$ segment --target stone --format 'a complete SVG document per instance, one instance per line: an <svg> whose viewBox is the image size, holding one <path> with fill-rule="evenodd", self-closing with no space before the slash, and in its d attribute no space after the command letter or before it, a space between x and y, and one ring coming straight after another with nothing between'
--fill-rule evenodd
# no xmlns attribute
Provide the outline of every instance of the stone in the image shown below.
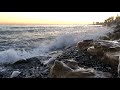
<svg viewBox="0 0 120 90"><path fill-rule="evenodd" d="M118 63L119 63L120 49L120 43L116 41L101 40L97 40L99 41L95 41L93 45L94 46L92 46L87 49L87 53L88 52L93 55L95 55L98 57L96 58L100 58L98 59L105 63L108 64L113 68L117 70Z"/></svg>
<svg viewBox="0 0 120 90"><path fill-rule="evenodd" d="M110 40L109 36L103 36L99 38L102 40Z"/></svg>
<svg viewBox="0 0 120 90"><path fill-rule="evenodd" d="M118 69L118 78L120 78L120 58L119 56L119 60Z"/></svg>
<svg viewBox="0 0 120 90"><path fill-rule="evenodd" d="M117 69L117 67L119 63L119 56L117 54L116 56L114 52L114 54L112 53L105 53L104 56L104 61L110 65L114 68Z"/></svg>
<svg viewBox="0 0 120 90"><path fill-rule="evenodd" d="M18 76L21 72L17 71L13 71L12 76L11 74L10 78L14 78Z"/></svg>
<svg viewBox="0 0 120 90"><path fill-rule="evenodd" d="M55 61L53 66L51 67L50 72L50 78L90 78L95 76L95 71L94 73L93 69L86 69L82 68L76 69L74 70L61 61Z"/></svg>
<svg viewBox="0 0 120 90"><path fill-rule="evenodd" d="M84 40L83 42L79 42L77 45L78 50L86 49L90 46L92 45L93 41L94 40Z"/></svg>
<svg viewBox="0 0 120 90"><path fill-rule="evenodd" d="M53 66L51 67L50 72L50 77L53 78L65 78L65 77L67 73L72 71L73 70L61 61L55 61Z"/></svg>
<svg viewBox="0 0 120 90"><path fill-rule="evenodd" d="M93 55L98 55L96 56L100 57L104 55L104 52L101 50L97 49L93 46L92 46L88 48L87 51L88 52Z"/></svg>
<svg viewBox="0 0 120 90"><path fill-rule="evenodd" d="M94 77L99 78L111 78L113 76L108 72L96 71L96 76Z"/></svg>
<svg viewBox="0 0 120 90"><path fill-rule="evenodd" d="M71 60L67 59L65 62L66 65L73 69L78 69L79 68L78 63L78 62L72 59Z"/></svg>
<svg viewBox="0 0 120 90"><path fill-rule="evenodd" d="M104 40L97 40L99 41L95 41L93 45L95 48L106 52L115 52L120 51L120 43L116 41Z"/></svg>
<svg viewBox="0 0 120 90"><path fill-rule="evenodd" d="M68 73L66 77L69 78L94 78L96 75L93 69L89 69L79 68L78 70L74 70L74 71Z"/></svg>
<svg viewBox="0 0 120 90"><path fill-rule="evenodd" d="M95 49L94 46L92 46L88 48L87 51L88 52L92 54L95 54L99 51Z"/></svg>

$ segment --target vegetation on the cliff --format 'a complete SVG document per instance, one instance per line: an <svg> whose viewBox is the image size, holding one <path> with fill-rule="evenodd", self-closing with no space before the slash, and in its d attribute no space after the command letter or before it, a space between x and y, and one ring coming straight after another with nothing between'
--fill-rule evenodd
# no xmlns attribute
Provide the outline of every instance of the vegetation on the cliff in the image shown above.
<svg viewBox="0 0 120 90"><path fill-rule="evenodd" d="M107 26L118 25L116 26L120 25L120 16L118 14L116 17L112 16L108 18L105 20L103 21L105 22L93 22L94 25L102 25Z"/></svg>

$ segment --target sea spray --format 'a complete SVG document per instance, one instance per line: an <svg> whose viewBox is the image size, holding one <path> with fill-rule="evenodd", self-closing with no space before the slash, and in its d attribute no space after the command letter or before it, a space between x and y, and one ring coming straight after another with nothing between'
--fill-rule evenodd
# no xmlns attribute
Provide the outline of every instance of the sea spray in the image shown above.
<svg viewBox="0 0 120 90"><path fill-rule="evenodd" d="M66 34L58 36L54 41L53 40L49 46L49 50L53 50L62 49L66 47L67 46L68 47L72 45L75 41L74 40L75 37L71 34Z"/></svg>
<svg viewBox="0 0 120 90"><path fill-rule="evenodd" d="M95 40L99 38L99 37L104 35L108 33L108 32L112 32L114 30L112 29L107 27L97 26L77 26L65 27L61 27L59 26L57 30L57 25L54 30L54 27L51 28L47 27L46 29L45 31L48 33L43 32L43 34L43 35L51 37L49 36L55 36L54 38L49 40L49 37L48 40L47 44L46 41L42 41L41 43L37 44L39 46L35 46L36 48L31 49L27 51L23 47L22 51L21 48L17 50L15 48L11 48L7 50L3 51L0 52L0 63L12 63L22 59L25 59L38 56L44 55L48 55L49 53L50 52L63 49L67 47L71 46L76 43L86 39L93 39ZM42 34L42 29L41 32L40 31L37 29L36 29L38 32L34 33L32 32L28 32L23 36L22 35L24 34L20 34L19 36L24 38L22 40L25 38L26 41L26 36L29 40L29 38L32 40L31 38L34 38L34 34L35 34L35 38L39 37L37 38L39 38L42 36L38 37ZM34 41L30 44L29 42L29 46L30 45L35 42ZM22 28L22 29L26 29L27 27L26 28ZM47 30L47 29L49 29L51 30ZM39 34L37 34L37 37L36 34L37 33ZM28 35L28 38L27 36L25 35ZM55 33L53 32L56 31ZM12 35L11 38L13 35L12 33ZM1 36L2 36L4 35L0 35ZM36 40L35 43L37 42ZM7 36L6 34L5 36ZM17 38L17 35L16 36Z"/></svg>

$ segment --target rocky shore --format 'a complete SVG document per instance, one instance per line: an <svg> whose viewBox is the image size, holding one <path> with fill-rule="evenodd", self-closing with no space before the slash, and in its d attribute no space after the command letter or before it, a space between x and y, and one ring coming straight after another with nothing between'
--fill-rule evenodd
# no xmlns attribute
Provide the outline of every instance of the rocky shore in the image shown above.
<svg viewBox="0 0 120 90"><path fill-rule="evenodd" d="M43 56L35 57L24 60L22 60L9 64L0 65L0 78L118 78L119 76L119 71L120 67L119 63L120 49L120 30L119 26L117 26L114 31L113 33L108 33L106 36L102 37L98 40L83 40L82 42L78 42L78 43L70 47L63 49L61 54L53 58L49 56Z"/></svg>

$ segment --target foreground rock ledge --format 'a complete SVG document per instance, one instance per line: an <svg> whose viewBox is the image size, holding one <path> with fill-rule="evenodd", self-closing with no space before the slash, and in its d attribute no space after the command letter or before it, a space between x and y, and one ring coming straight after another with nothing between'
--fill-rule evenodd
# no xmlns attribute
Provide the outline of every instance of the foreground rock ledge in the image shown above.
<svg viewBox="0 0 120 90"><path fill-rule="evenodd" d="M78 68L76 70L75 68L73 69L67 65L62 61L55 61L53 66L51 67L50 72L50 78L96 78L96 77L100 78L100 77L101 76L101 78L106 78L105 77L105 76L106 75L100 75L100 71L99 74L93 69L89 68L89 69L80 68L79 66L75 66ZM73 61L70 61L69 65L71 66L73 65L71 64L76 65L74 60L72 64L71 62ZM108 75L109 77L111 76L109 75Z"/></svg>
<svg viewBox="0 0 120 90"><path fill-rule="evenodd" d="M116 40L97 40L93 42L88 42L87 41L87 45L85 45L83 44L86 44L86 42L82 41L84 42L79 42L77 45L77 47L79 51L85 49L83 50L87 49L85 50L92 55L97 57L98 59L98 60L102 61L102 62L107 64L111 66L112 68L116 70L117 73L118 71L118 77L120 76L119 71L120 73L120 39ZM83 45L84 45L85 46L81 46Z"/></svg>

